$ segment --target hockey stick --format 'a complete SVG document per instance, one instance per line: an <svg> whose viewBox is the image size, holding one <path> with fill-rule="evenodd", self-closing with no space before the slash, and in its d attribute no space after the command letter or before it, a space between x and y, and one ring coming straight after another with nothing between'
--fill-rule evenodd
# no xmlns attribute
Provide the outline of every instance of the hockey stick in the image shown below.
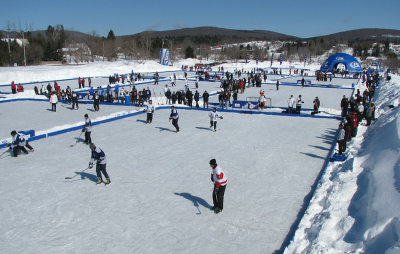
<svg viewBox="0 0 400 254"><path fill-rule="evenodd" d="M73 147L78 143L81 136L83 132L81 132L81 133L74 144L71 144L70 147Z"/></svg>
<svg viewBox="0 0 400 254"><path fill-rule="evenodd" d="M90 168L91 167L87 167L87 168L75 174L74 176L70 177L65 177L65 179L72 179L84 172Z"/></svg>
<svg viewBox="0 0 400 254"><path fill-rule="evenodd" d="M9 148L7 148L4 152L0 154L0 158L1 157L11 149ZM5 157L6 157L6 156L5 155Z"/></svg>

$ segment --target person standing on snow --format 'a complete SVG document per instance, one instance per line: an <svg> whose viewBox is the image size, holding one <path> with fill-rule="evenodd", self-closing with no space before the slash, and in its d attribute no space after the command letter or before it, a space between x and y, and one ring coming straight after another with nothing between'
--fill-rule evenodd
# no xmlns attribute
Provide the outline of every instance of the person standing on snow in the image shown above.
<svg viewBox="0 0 400 254"><path fill-rule="evenodd" d="M95 111L99 111L99 104L100 100L99 89L96 91L95 92L93 98L94 99L93 102L93 106Z"/></svg>
<svg viewBox="0 0 400 254"><path fill-rule="evenodd" d="M219 114L216 110L216 108L213 108L212 112L209 113L210 121L210 128L213 128L214 126L214 133L216 130L217 122L217 118L223 119L224 118L220 115Z"/></svg>
<svg viewBox="0 0 400 254"><path fill-rule="evenodd" d="M260 92L260 96L258 100L259 108L259 110L263 111L264 108L267 100L266 99L264 90L261 90Z"/></svg>
<svg viewBox="0 0 400 254"><path fill-rule="evenodd" d="M212 197L213 195L213 207L211 208L216 214L221 213L223 209L224 195L227 183L227 177L222 168L218 166L216 161L215 159L211 159L209 163L211 168L212 168L211 180L214 184L213 192Z"/></svg>
<svg viewBox="0 0 400 254"><path fill-rule="evenodd" d="M207 91L206 90L203 94L203 108L208 108L208 105L209 95Z"/></svg>
<svg viewBox="0 0 400 254"><path fill-rule="evenodd" d="M145 108L143 112L146 112L147 114L147 118L146 123L151 123L153 118L154 108L155 110L153 103L152 105L152 100L150 99L148 103L145 106Z"/></svg>
<svg viewBox="0 0 400 254"><path fill-rule="evenodd" d="M346 150L346 146L345 131L343 127L343 124L340 124L339 127L339 132L337 140L338 146L338 155L341 156L343 151L344 153Z"/></svg>
<svg viewBox="0 0 400 254"><path fill-rule="evenodd" d="M342 111L341 115L342 117L346 117L347 115L348 108L349 102L345 95L344 94L340 104Z"/></svg>
<svg viewBox="0 0 400 254"><path fill-rule="evenodd" d="M169 119L171 120L172 118L172 123L175 128L176 128L176 132L179 132L179 127L178 123L179 117L178 113L174 106L171 106L171 113Z"/></svg>
<svg viewBox="0 0 400 254"><path fill-rule="evenodd" d="M314 104L314 112L313 110L312 115L318 114L319 113L320 101L318 97L316 97L313 102Z"/></svg>
<svg viewBox="0 0 400 254"><path fill-rule="evenodd" d="M301 95L299 95L296 101L296 113L299 114L300 114L302 103L304 103L304 102L301 97Z"/></svg>
<svg viewBox="0 0 400 254"><path fill-rule="evenodd" d="M83 126L82 132L85 132L85 143L88 144L92 143L91 137L92 125L91 120L88 116L88 114L86 114L84 115L85 121L84 128Z"/></svg>
<svg viewBox="0 0 400 254"><path fill-rule="evenodd" d="M50 97L50 102L52 106L52 111L56 112L56 105L58 101L58 98L55 92L53 91Z"/></svg>
<svg viewBox="0 0 400 254"><path fill-rule="evenodd" d="M196 108L199 108L199 102L198 104L200 97L200 95L198 91L196 90L194 95L194 99L196 103Z"/></svg>
<svg viewBox="0 0 400 254"><path fill-rule="evenodd" d="M98 147L96 147L94 143L91 143L90 146L89 146L92 152L91 154L91 158L89 164L89 168L93 168L93 165L96 160L96 171L97 177L98 179L97 184L103 183L102 174L103 174L106 179L105 185L106 183L106 185L111 183L109 176L106 170L106 157L104 152Z"/></svg>
<svg viewBox="0 0 400 254"><path fill-rule="evenodd" d="M287 113L293 113L293 109L295 105L296 100L295 99L292 94L288 100L288 108Z"/></svg>
<svg viewBox="0 0 400 254"><path fill-rule="evenodd" d="M72 109L75 109L75 105L77 110L78 108L79 110L78 101L78 95L74 92L72 92Z"/></svg>

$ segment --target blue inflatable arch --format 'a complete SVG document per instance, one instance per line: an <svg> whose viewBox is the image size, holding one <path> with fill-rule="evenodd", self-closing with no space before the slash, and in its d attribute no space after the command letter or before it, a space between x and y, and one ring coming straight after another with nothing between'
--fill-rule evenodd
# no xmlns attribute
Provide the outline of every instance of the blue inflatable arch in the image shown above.
<svg viewBox="0 0 400 254"><path fill-rule="evenodd" d="M320 72L325 72L323 73L332 72L338 72L340 68L337 67L345 67L345 72L350 73L361 73L362 69L361 65L358 60L354 57L348 54L342 53L338 53L333 55L332 55L321 65Z"/></svg>

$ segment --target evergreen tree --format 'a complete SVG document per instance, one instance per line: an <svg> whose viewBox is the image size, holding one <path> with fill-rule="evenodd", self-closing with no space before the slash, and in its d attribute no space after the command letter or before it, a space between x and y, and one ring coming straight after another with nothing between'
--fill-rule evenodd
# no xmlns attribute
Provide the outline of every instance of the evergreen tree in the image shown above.
<svg viewBox="0 0 400 254"><path fill-rule="evenodd" d="M110 30L107 37L107 40L115 40L115 36L113 30Z"/></svg>
<svg viewBox="0 0 400 254"><path fill-rule="evenodd" d="M185 51L185 58L192 58L196 57L194 55L194 51L192 47L190 46L188 46Z"/></svg>

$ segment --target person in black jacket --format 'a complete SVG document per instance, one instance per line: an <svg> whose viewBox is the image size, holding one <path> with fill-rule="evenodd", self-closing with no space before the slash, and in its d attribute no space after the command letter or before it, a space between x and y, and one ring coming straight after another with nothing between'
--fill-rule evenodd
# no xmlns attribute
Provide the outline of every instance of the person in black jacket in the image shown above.
<svg viewBox="0 0 400 254"><path fill-rule="evenodd" d="M188 104L188 106L192 107L193 97L193 93L188 89L187 93L186 91L186 96Z"/></svg>
<svg viewBox="0 0 400 254"><path fill-rule="evenodd" d="M203 108L208 108L209 104L208 106L209 95L207 91L206 90L203 94Z"/></svg>
<svg viewBox="0 0 400 254"><path fill-rule="evenodd" d="M181 92L179 89L176 93L178 104L182 104L182 97Z"/></svg>
<svg viewBox="0 0 400 254"><path fill-rule="evenodd" d="M170 105L171 103L171 97L172 95L170 90L169 87L165 93L166 99L167 97L166 104Z"/></svg>
<svg viewBox="0 0 400 254"><path fill-rule="evenodd" d="M196 102L196 108L199 108L199 103L198 105L199 97L200 96L198 91L196 90L194 95L194 99Z"/></svg>
<svg viewBox="0 0 400 254"><path fill-rule="evenodd" d="M343 95L343 97L341 101L341 105L340 103L342 111L341 116L344 117L347 115L348 107L349 102L345 95Z"/></svg>
<svg viewBox="0 0 400 254"><path fill-rule="evenodd" d="M176 91L174 91L171 96L172 102L172 104L175 104L177 100L177 94L174 92Z"/></svg>
<svg viewBox="0 0 400 254"><path fill-rule="evenodd" d="M77 110L78 108L79 110L78 101L78 95L74 92L73 91L71 96L72 98L72 109L75 109L75 105Z"/></svg>

